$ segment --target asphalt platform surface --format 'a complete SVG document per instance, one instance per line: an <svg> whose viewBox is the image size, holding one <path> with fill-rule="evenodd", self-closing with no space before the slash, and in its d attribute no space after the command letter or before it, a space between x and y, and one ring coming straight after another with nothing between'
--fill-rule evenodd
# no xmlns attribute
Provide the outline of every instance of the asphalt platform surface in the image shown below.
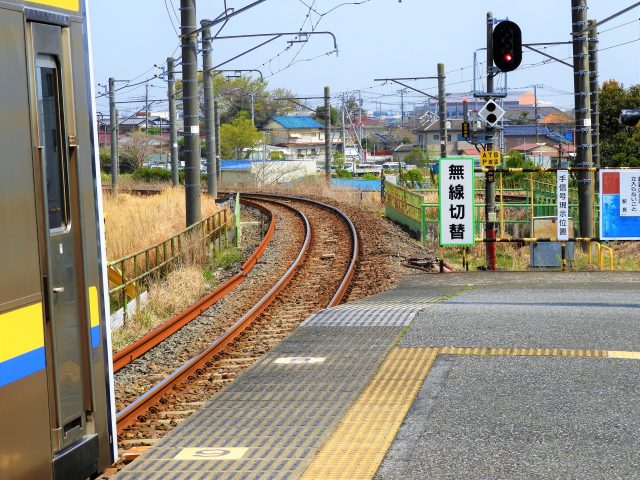
<svg viewBox="0 0 640 480"><path fill-rule="evenodd" d="M441 355L437 358L376 475L375 479L470 478L476 479L512 478L640 478L640 354L629 359L545 356L495 356ZM434 288L448 287L459 292L441 303L430 305L419 311L397 348L435 347L548 348L640 352L640 274L609 272L568 273L550 272L507 273L479 272L470 274L418 275L405 279L401 288L427 292Z"/></svg>

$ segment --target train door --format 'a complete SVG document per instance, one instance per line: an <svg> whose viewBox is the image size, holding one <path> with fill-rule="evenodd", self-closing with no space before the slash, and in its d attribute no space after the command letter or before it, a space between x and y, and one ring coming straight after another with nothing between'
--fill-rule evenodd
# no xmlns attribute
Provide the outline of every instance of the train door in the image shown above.
<svg viewBox="0 0 640 480"><path fill-rule="evenodd" d="M33 102L31 108L36 165L37 189L41 215L41 265L46 303L45 310L45 338L50 404L53 453L69 448L87 435L87 414L92 410L91 391L91 374L87 366L90 361L88 327L84 296L80 224L75 201L77 185L74 181L75 131L70 49L68 45L68 34L62 26L31 22L27 26L31 42L31 68L30 77Z"/></svg>

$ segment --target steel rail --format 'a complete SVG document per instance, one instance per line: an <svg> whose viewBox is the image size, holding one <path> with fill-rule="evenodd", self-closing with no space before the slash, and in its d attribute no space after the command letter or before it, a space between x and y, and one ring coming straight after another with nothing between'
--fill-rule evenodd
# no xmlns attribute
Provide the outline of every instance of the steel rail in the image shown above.
<svg viewBox="0 0 640 480"><path fill-rule="evenodd" d="M175 385L187 379L196 372L212 357L218 354L241 334L273 301L277 295L286 287L300 266L309 249L311 241L311 228L308 220L304 214L290 205L280 203L272 198L279 198L289 200L296 200L314 204L338 213L349 225L353 236L352 255L348 270L336 293L330 302L328 306L339 303L343 297L353 276L359 252L357 232L349 218L335 207L306 199L294 197L271 195L255 195L255 197L272 197L270 201L291 209L303 219L305 226L305 238L301 249L297 257L282 278L269 291L264 297L219 337L209 344L206 349L183 365L147 392L116 414L116 420L118 433L122 433L124 429L131 425Z"/></svg>
<svg viewBox="0 0 640 480"><path fill-rule="evenodd" d="M257 203L243 199L242 203L257 209L269 216L270 224L264 237L256 249L240 267L240 272L224 283L220 285L206 296L193 305L176 315L133 343L116 353L113 358L113 369L115 373L156 346L200 315L214 304L231 292L238 285L243 282L264 252L272 239L276 221L270 210Z"/></svg>
<svg viewBox="0 0 640 480"><path fill-rule="evenodd" d="M305 235L303 244L296 258L280 280L247 312L220 336L212 342L199 354L188 361L140 397L116 414L116 421L118 433L122 433L124 429L136 422L137 418L144 414L152 405L156 403L175 385L187 379L205 364L210 358L219 353L232 342L270 305L277 295L290 281L301 265L304 258L307 253L311 243L311 228L308 220L303 213L285 204L281 204L293 211L302 218L305 228Z"/></svg>
<svg viewBox="0 0 640 480"><path fill-rule="evenodd" d="M289 196L270 194L264 194L244 193L240 197L249 198L277 198L297 201L309 203L320 206L337 214L347 225L351 232L352 240L352 254L348 268L339 287L327 307L332 307L338 305L342 300L346 294L349 286L354 276L360 252L358 233L353 223L347 215L337 208L331 205L316 201L300 197Z"/></svg>

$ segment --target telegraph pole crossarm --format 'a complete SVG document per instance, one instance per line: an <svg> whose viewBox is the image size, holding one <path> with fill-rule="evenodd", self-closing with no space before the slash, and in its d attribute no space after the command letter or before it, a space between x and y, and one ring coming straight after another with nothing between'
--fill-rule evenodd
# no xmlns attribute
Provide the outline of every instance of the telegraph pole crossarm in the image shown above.
<svg viewBox="0 0 640 480"><path fill-rule="evenodd" d="M434 79L438 79L437 75L436 77L418 77L394 78L374 79L374 81L381 82L393 82L398 84L404 87L426 96L431 99L438 100L438 97L432 95L420 90L410 86L400 81L401 80L411 80Z"/></svg>

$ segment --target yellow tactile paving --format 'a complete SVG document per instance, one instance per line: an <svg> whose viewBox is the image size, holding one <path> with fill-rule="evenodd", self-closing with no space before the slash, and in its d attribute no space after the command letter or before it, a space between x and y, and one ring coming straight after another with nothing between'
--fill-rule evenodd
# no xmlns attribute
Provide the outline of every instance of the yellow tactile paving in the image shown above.
<svg viewBox="0 0 640 480"><path fill-rule="evenodd" d="M444 347L440 348L399 348L393 349L369 385L347 413L345 417L302 476L302 480L349 480L370 479L375 474L435 360L438 355L495 356L534 356L630 359L640 360L640 352L613 351L585 349L531 348L477 348Z"/></svg>
<svg viewBox="0 0 640 480"><path fill-rule="evenodd" d="M610 351L608 352L608 356L609 358L620 359L629 359L640 360L640 352L617 351Z"/></svg>
<svg viewBox="0 0 640 480"><path fill-rule="evenodd" d="M371 478L377 470L430 369L437 354L437 349L412 348L393 350L380 368L374 379L352 407L336 430L302 476L303 480L350 479L348 480Z"/></svg>

